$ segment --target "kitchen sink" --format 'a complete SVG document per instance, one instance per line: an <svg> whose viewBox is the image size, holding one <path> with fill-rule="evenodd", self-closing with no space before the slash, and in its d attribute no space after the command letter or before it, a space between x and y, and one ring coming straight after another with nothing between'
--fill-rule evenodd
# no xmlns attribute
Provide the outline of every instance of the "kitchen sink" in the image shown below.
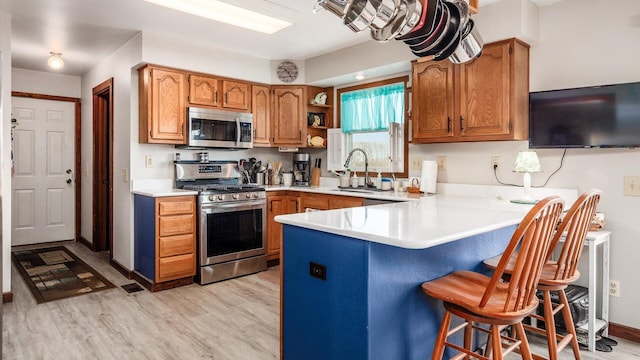
<svg viewBox="0 0 640 360"><path fill-rule="evenodd" d="M377 192L381 192L384 191L379 189L373 188L363 188L365 187L359 188L345 188L339 187L333 190L335 191L352 192L359 193L363 193L372 194Z"/></svg>

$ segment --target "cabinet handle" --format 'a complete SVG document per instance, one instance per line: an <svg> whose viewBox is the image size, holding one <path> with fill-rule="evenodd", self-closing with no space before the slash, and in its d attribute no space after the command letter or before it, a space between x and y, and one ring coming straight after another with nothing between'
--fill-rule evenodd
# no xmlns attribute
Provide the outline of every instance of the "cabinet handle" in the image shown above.
<svg viewBox="0 0 640 360"><path fill-rule="evenodd" d="M257 131L254 127L253 134L253 139L255 140L257 137Z"/></svg>
<svg viewBox="0 0 640 360"><path fill-rule="evenodd" d="M464 130L463 124L463 120L464 120L462 115L460 115L460 131L463 132Z"/></svg>
<svg viewBox="0 0 640 360"><path fill-rule="evenodd" d="M270 207L270 210L268 211L272 212L273 210L273 201L270 201L269 203Z"/></svg>
<svg viewBox="0 0 640 360"><path fill-rule="evenodd" d="M181 126L181 135L184 135L184 123L182 123Z"/></svg>
<svg viewBox="0 0 640 360"><path fill-rule="evenodd" d="M215 103L218 103L218 92L216 89L215 94Z"/></svg>
<svg viewBox="0 0 640 360"><path fill-rule="evenodd" d="M298 202L296 202L296 213L300 212L299 211L298 205L299 206Z"/></svg>
<svg viewBox="0 0 640 360"><path fill-rule="evenodd" d="M300 130L299 133L299 141L302 141L302 134Z"/></svg>
<svg viewBox="0 0 640 360"><path fill-rule="evenodd" d="M228 93L225 93L224 96L224 103L227 104L228 104Z"/></svg>
<svg viewBox="0 0 640 360"><path fill-rule="evenodd" d="M448 122L447 125L447 131L449 134L452 130L452 126L451 128L452 122L452 121L450 117L447 117Z"/></svg>

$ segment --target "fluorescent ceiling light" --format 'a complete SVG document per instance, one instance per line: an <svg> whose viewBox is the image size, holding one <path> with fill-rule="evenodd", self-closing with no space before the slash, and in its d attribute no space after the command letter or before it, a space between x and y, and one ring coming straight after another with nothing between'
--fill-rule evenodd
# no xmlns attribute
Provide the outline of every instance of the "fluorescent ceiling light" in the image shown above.
<svg viewBox="0 0 640 360"><path fill-rule="evenodd" d="M176 10L221 22L268 34L272 34L292 25L292 22L282 20L280 14L278 18L264 14L267 13L282 12L286 13L288 9L267 1L241 1L235 0L233 4L244 4L245 7L230 4L220 0L144 0L146 1Z"/></svg>

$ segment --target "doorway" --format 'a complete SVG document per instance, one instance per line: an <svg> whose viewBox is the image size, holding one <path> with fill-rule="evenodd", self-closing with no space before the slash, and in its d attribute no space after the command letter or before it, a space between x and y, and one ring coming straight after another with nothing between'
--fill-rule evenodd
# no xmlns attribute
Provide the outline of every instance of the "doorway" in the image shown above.
<svg viewBox="0 0 640 360"><path fill-rule="evenodd" d="M113 260L113 141L113 78L110 78L92 89L93 107L93 184L92 188L93 200L93 243L92 251L109 251L109 260Z"/></svg>

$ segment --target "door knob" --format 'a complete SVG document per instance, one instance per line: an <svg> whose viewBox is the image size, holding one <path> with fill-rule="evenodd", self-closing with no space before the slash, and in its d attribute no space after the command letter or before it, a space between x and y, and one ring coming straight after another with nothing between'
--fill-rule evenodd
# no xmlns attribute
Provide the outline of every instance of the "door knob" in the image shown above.
<svg viewBox="0 0 640 360"><path fill-rule="evenodd" d="M67 174L71 174L72 172L72 170L71 169L67 169L66 172Z"/></svg>
<svg viewBox="0 0 640 360"><path fill-rule="evenodd" d="M66 182L67 184L71 184L72 182L72 180L71 179L67 179Z"/></svg>

